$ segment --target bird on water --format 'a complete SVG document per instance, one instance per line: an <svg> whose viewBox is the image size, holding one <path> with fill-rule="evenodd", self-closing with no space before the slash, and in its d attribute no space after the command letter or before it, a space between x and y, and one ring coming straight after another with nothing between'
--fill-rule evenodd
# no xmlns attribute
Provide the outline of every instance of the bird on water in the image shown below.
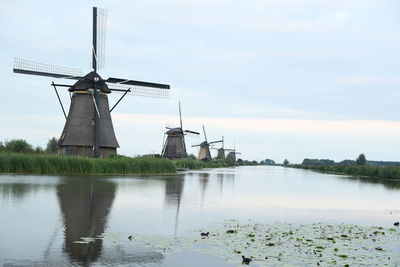
<svg viewBox="0 0 400 267"><path fill-rule="evenodd" d="M395 221L394 226L399 226L400 222L396 222Z"/></svg>
<svg viewBox="0 0 400 267"><path fill-rule="evenodd" d="M248 258L242 255L242 264L247 264L247 265L253 260L250 258Z"/></svg>
<svg viewBox="0 0 400 267"><path fill-rule="evenodd" d="M210 236L209 235L209 232L203 232L202 231L201 236L206 237Z"/></svg>

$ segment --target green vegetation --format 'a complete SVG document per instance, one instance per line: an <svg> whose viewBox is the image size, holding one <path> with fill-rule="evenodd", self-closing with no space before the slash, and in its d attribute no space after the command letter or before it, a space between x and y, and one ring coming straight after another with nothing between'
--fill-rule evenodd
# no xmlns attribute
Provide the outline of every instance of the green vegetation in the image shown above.
<svg viewBox="0 0 400 267"><path fill-rule="evenodd" d="M367 160L366 159L365 155L364 154L360 154L356 160L357 165L366 165Z"/></svg>
<svg viewBox="0 0 400 267"><path fill-rule="evenodd" d="M18 173L41 174L57 174L70 175L93 174L147 174L170 173L177 172L174 165L169 159L145 158L112 157L110 158L95 158L73 157L74 156L64 157L56 155L38 154L8 153L0 153L0 173Z"/></svg>
<svg viewBox="0 0 400 267"><path fill-rule="evenodd" d="M214 160L207 162L194 159L190 158L184 158L186 159L182 159L175 161L173 161L177 169L194 169L213 168L217 168L227 167L231 166L229 165L223 160Z"/></svg>
<svg viewBox="0 0 400 267"><path fill-rule="evenodd" d="M380 178L393 179L400 180L400 167L381 166L359 165L349 165L337 164L335 165L291 165L291 167L297 168L308 169L326 172L330 172L346 174L360 176L364 176Z"/></svg>
<svg viewBox="0 0 400 267"><path fill-rule="evenodd" d="M356 160L344 160L340 162L336 162L332 160L328 159L304 159L302 164L290 165L291 167L298 168L307 169L325 172L329 172L353 175L355 176L359 176L377 178L383 178L387 179L400 180L400 162L369 161L367 161L365 154L360 154Z"/></svg>
<svg viewBox="0 0 400 267"><path fill-rule="evenodd" d="M143 174L172 173L176 172L176 169L192 169L215 168L234 166L243 166L258 165L258 161L251 161L239 159L236 162L234 156L224 159L217 159L207 162L197 160L195 156L190 154L188 158L175 161L161 158L159 155L145 155L142 157L132 158L120 156L112 156L108 158L99 159L95 158L69 156L65 157L57 155L58 150L57 139L53 137L48 141L45 149L38 147L34 148L31 144L21 139L16 139L3 142L5 143L0 142L0 173L18 173L41 174L57 174L70 175L93 174ZM272 163L269 159L267 163Z"/></svg>

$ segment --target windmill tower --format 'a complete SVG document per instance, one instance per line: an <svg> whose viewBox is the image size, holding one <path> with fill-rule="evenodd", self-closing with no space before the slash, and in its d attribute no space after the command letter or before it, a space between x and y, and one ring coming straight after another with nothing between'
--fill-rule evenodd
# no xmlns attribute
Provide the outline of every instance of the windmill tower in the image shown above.
<svg viewBox="0 0 400 267"><path fill-rule="evenodd" d="M93 7L93 28L92 51L92 71L85 75L78 69L66 68L34 62L17 58L15 59L13 71L17 73L75 80L77 80L74 85L58 84L52 83L66 120L65 125L58 143L60 155L73 155L103 157L112 154L116 154L119 146L115 135L111 117L111 112L123 98L127 93L140 96L161 97L167 96L170 88L170 85L117 78L102 79L97 71L104 67L105 51L105 42L106 10ZM58 93L57 87L63 87L68 88L71 101L69 111L67 116L65 110ZM114 92L123 94L111 109L109 107L108 94Z"/></svg>
<svg viewBox="0 0 400 267"><path fill-rule="evenodd" d="M203 126L203 131L205 139L206 140L197 145L193 145L192 147L200 147L199 153L198 155L198 159L204 161L211 161L212 159L210 151L210 145L217 143L223 142L223 140L208 142L204 125Z"/></svg>
<svg viewBox="0 0 400 267"><path fill-rule="evenodd" d="M167 127L168 131L164 133L167 137L163 145L162 153L160 154L164 157L171 159L178 159L187 157L186 147L185 142L185 135L189 133L192 134L199 135L199 133L194 131L188 130L183 130L181 110L181 105L179 101L179 111L180 123L180 127L173 127L175 128Z"/></svg>

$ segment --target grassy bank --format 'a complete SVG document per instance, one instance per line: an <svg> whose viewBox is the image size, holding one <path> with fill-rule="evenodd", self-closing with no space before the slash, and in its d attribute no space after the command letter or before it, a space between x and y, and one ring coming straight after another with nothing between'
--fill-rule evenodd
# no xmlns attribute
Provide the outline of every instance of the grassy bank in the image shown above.
<svg viewBox="0 0 400 267"><path fill-rule="evenodd" d="M176 167L170 160L157 158L135 158L119 157L99 159L100 158L68 157L62 157L57 155L10 153L0 153L0 173L18 173L41 174L59 174L68 175L91 174L148 174L171 173L176 172Z"/></svg>
<svg viewBox="0 0 400 267"><path fill-rule="evenodd" d="M187 159L183 159L175 161L174 162L174 163L177 169L187 169L196 170L206 168L218 168L227 167L229 166L225 161L221 160L215 160L208 162L201 161L197 160L194 160L190 158L185 158Z"/></svg>
<svg viewBox="0 0 400 267"><path fill-rule="evenodd" d="M400 167L373 166L365 165L334 165L330 166L322 165L292 165L289 167L314 170L326 172L332 172L352 175L373 177L376 178L382 178L389 179L400 180Z"/></svg>

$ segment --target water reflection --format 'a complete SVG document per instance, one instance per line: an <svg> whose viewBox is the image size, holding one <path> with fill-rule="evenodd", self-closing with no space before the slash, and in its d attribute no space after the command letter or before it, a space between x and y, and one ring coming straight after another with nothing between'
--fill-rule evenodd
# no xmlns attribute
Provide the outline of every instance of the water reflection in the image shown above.
<svg viewBox="0 0 400 267"><path fill-rule="evenodd" d="M85 266L96 265L182 266L171 262L171 257L149 248L138 247L126 237L131 234L177 235L179 226L179 235L193 234L193 229L199 229L210 224L228 219L238 219L245 220L252 218L266 221L313 222L317 221L358 223L364 221L368 224L393 225L394 220L398 221L398 193L400 189L400 182L387 180L323 174L301 170L276 167L263 167L245 168L219 169L207 171L196 171L171 176L87 177L13 176L5 175L0 178L0 221L8 227L0 227L0 263L20 266L45 265ZM87 244L73 243L84 237L95 237L105 232L112 235L122 233L115 242L108 240L100 240ZM33 231L27 230L26 220ZM36 215L43 210L41 217Z"/></svg>
<svg viewBox="0 0 400 267"><path fill-rule="evenodd" d="M174 228L174 234L176 234L178 230L179 220L179 215L182 196L184 187L184 183L185 181L183 176L176 176L178 177L164 179L165 183L165 200L164 205L172 207L176 207L175 221Z"/></svg>
<svg viewBox="0 0 400 267"><path fill-rule="evenodd" d="M203 207L205 196L207 189L210 174L208 173L199 173L199 182L201 198L200 201L200 206Z"/></svg>
<svg viewBox="0 0 400 267"><path fill-rule="evenodd" d="M366 184L371 184L380 185L387 189L392 190L399 190L400 188L400 182L399 180L395 180L378 178L367 177L353 176L344 176L338 175L337 177L341 179L341 180L345 180L349 182L356 183L354 182L361 184L359 185Z"/></svg>
<svg viewBox="0 0 400 267"><path fill-rule="evenodd" d="M117 188L117 184L104 178L90 178L86 177L74 178L69 177L64 179L63 183L57 185L57 195L64 222L64 251L68 256L72 264L83 266L89 266L93 263L108 265L134 263L151 263L163 261L164 257L162 253L156 252L149 249L137 248L128 250L123 246L115 246L106 250L103 249L103 239L97 239L93 242L85 244L75 242L84 237L95 238L106 232L107 222L116 194Z"/></svg>
<svg viewBox="0 0 400 267"><path fill-rule="evenodd" d="M80 240L83 237L90 237L94 238L105 232L109 212L115 197L116 189L116 185L106 180L89 178L68 178L62 183L57 186L57 195L65 226L64 231L64 249L72 261L76 261L86 266L100 257L102 249L103 240L97 239L93 242L86 244L73 243Z"/></svg>

